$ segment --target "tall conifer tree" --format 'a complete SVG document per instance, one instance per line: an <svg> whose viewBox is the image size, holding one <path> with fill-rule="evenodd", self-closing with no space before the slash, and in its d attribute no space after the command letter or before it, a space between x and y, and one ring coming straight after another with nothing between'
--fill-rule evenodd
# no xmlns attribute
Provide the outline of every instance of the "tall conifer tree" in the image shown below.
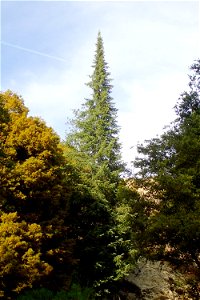
<svg viewBox="0 0 200 300"><path fill-rule="evenodd" d="M116 182L122 169L119 138L118 136L119 132L119 128L117 124L117 109L115 108L111 94L112 89L111 80L109 77L108 65L106 61L105 62L103 41L100 32L99 32L97 37L96 50L93 68L93 72L90 78L90 82L86 84L92 89L92 93L91 98L87 99L80 110L75 111L75 118L72 122L74 131L68 136L68 142L79 151L91 157L95 167L97 167L96 175L98 179L106 178L111 182Z"/></svg>
<svg viewBox="0 0 200 300"><path fill-rule="evenodd" d="M146 145L141 145L137 148L143 157L136 159L135 166L140 168L140 175L143 179L142 184L146 191L145 197L157 197L158 201L152 202L154 206L153 209L154 213L150 215L142 235L140 235L143 241L143 249L146 248L147 252L180 264L180 262L189 268L196 265L200 270L200 187L200 60L198 60L191 66L192 74L190 76L189 91L182 93L180 98L175 107L178 118L169 126L167 131L162 134L160 138L155 138L146 142ZM148 205L152 201L147 201ZM149 189L150 195L147 194Z"/></svg>
<svg viewBox="0 0 200 300"><path fill-rule="evenodd" d="M120 180L120 173L125 169L121 161L120 146L118 135L119 133L119 128L117 124L117 109L115 108L111 94L112 88L108 66L105 60L103 42L100 31L97 38L95 57L93 64L93 72L90 78L90 82L87 84L92 91L90 98L85 100L82 109L75 111L75 117L72 121L73 131L67 136L67 144L71 145L70 152L65 155L71 155L79 175L80 182L76 188L76 192L72 197L70 207L70 215L69 224L73 238L77 238L76 252L79 259L79 264L77 272L78 278L83 285L93 286L97 293L103 294L107 289L111 290L112 282L122 277L126 273L128 264L126 261L128 251L123 239L116 225L118 223L115 212L118 200L118 188Z"/></svg>

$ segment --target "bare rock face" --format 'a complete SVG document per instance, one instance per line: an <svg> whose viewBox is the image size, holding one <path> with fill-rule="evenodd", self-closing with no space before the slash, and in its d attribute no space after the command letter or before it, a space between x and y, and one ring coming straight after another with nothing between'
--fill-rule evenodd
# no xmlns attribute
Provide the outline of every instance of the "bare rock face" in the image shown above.
<svg viewBox="0 0 200 300"><path fill-rule="evenodd" d="M141 293L128 293L125 299L134 300L140 299L145 300L193 300L189 296L187 292L187 285L184 276L177 272L172 269L167 263L146 261L144 260L138 263L137 269L127 277L127 281L138 289Z"/></svg>

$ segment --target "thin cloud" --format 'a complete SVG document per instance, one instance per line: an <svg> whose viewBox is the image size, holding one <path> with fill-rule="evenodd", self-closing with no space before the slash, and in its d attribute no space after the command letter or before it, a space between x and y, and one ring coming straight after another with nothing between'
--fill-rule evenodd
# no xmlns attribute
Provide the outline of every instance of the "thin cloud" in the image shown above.
<svg viewBox="0 0 200 300"><path fill-rule="evenodd" d="M9 6L4 7L3 41L11 41L18 40L18 45L25 45L24 40L29 41L29 37L34 45L41 45L46 48L38 48L53 54L59 52L62 58L57 59L69 63L53 64L54 60L43 66L41 61L30 60L25 65L22 56L13 64L15 57L9 53L5 57L3 68L5 74L3 89L11 89L22 95L32 115L41 116L64 140L68 129L66 123L68 117L72 117L72 110L79 108L86 98L90 97L90 91L83 83L89 81L87 74L91 74L92 60L94 56L96 35L99 29L101 30L105 47L105 57L111 72L111 76L114 80L113 97L118 109L118 123L121 128L120 135L120 140L123 146L122 153L124 161L130 163L137 156L136 145L146 139L150 139L163 132L163 127L175 118L173 108L181 92L185 90L188 81L187 74L189 66L198 53L198 6L196 1L183 3L155 1L146 4L146 0L133 3L121 2L113 4L99 1L94 4L85 2L81 4L77 1L61 6L60 2L53 1L52 6L45 6L41 0L39 6L32 1L32 7L22 4L18 6L14 5L15 1ZM26 48L19 49L52 58L52 55ZM47 19L54 20L48 24ZM35 21L29 23L29 18Z"/></svg>
<svg viewBox="0 0 200 300"><path fill-rule="evenodd" d="M1 41L2 46L3 45L17 49L31 53L42 56L56 60L64 62L66 62L68 61L64 59L56 56L50 55L49 54L38 51L32 49L26 48L21 46L6 42L7 41Z"/></svg>

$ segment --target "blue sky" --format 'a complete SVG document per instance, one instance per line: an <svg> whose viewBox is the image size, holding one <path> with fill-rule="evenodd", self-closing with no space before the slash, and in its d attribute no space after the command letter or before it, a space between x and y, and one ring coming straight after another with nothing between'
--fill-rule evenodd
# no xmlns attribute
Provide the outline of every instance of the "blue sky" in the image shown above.
<svg viewBox="0 0 200 300"><path fill-rule="evenodd" d="M199 1L193 1L83 1L2 1L1 8L1 90L11 89L21 95L30 110L30 114L39 116L60 135L63 140L67 130L67 118L72 116L72 109L78 109L91 92L85 84L89 81L89 76L92 72L91 64L93 63L97 34L100 29L104 41L105 57L109 65L114 87L112 95L118 109L118 122L121 128L120 137L123 147L123 157L125 161L129 162L135 158L137 143L156 136L162 132L163 127L175 118L173 108L180 94L187 89L189 67L199 56L200 50Z"/></svg>

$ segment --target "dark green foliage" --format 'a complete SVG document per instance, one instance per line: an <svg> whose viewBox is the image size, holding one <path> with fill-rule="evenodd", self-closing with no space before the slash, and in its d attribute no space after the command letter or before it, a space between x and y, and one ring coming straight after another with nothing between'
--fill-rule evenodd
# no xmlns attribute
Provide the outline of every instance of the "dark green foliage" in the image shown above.
<svg viewBox="0 0 200 300"><path fill-rule="evenodd" d="M37 289L28 291L18 297L17 296L17 300L90 300L94 299L93 296L93 292L91 289L87 288L82 288L78 285L73 284L69 291L60 291L56 293L44 288Z"/></svg>
<svg viewBox="0 0 200 300"><path fill-rule="evenodd" d="M118 138L117 112L111 96L112 87L107 64L104 57L103 41L99 32L97 40L93 72L88 85L92 92L91 98L86 100L81 110L75 111L75 118L72 122L73 130L68 136L65 144L61 144L57 135L39 118L28 116L28 110L25 106L22 98L10 91L0 94L0 271L0 295L3 299L32 300L86 300L105 297L109 299L117 295L124 278L130 271L139 256L162 258L178 263L200 267L200 130L200 60L191 67L193 73L189 82L190 91L182 94L176 106L177 118L160 137L147 141L145 145L137 146L142 158L137 158L135 165L140 168L138 179L123 180L120 176L124 169L124 165L121 160L120 145ZM195 290L198 286L198 281L191 283L193 294L198 296Z"/></svg>
<svg viewBox="0 0 200 300"><path fill-rule="evenodd" d="M73 130L67 137L67 143L76 148L78 151L88 155L92 159L93 165L94 180L106 180L117 183L119 174L123 169L123 165L121 161L121 157L119 140L119 129L117 123L117 110L114 106L113 100L111 96L112 86L110 83L108 67L104 57L104 50L102 38L99 32L97 40L96 51L93 67L93 74L90 76L91 80L87 85L91 88L92 92L91 98L86 100L81 110L75 111L75 119L72 120Z"/></svg>
<svg viewBox="0 0 200 300"><path fill-rule="evenodd" d="M117 192L120 180L120 173L124 170L124 166L121 160L120 145L118 138L119 130L117 123L117 111L115 107L111 96L112 86L110 83L108 67L104 57L104 51L102 38L99 32L97 40L95 57L91 79L88 85L92 92L91 98L86 100L81 110L76 111L74 120L72 120L72 131L67 137L66 143L68 147L68 151L66 151L66 157L74 161L74 165L79 175L76 184L75 190L71 198L70 213L70 225L72 237L77 239L76 255L80 260L76 278L82 284L95 287L97 293L102 294L110 289L114 281L122 277L127 271L126 260L128 256L128 251L119 228L119 223L122 221L117 220L116 206L119 207Z"/></svg>
<svg viewBox="0 0 200 300"><path fill-rule="evenodd" d="M179 101L175 107L177 115L179 116L179 120L182 121L193 114L194 113L200 113L200 93L199 95L200 89L200 75L199 77L200 71L200 60L197 60L191 67L192 72L193 70L193 74L189 76L190 80L189 85L190 89L189 92L184 92L181 96L179 100Z"/></svg>
<svg viewBox="0 0 200 300"><path fill-rule="evenodd" d="M82 288L78 285L77 284L73 284L69 291L67 292L62 291L57 293L53 300L78 300L92 300L94 299L93 290L89 288Z"/></svg>
<svg viewBox="0 0 200 300"><path fill-rule="evenodd" d="M72 237L77 239L75 255L80 261L77 267L77 272L74 276L74 280L77 281L86 286L93 286L97 293L103 294L105 290L111 289L113 284L113 280L123 277L126 272L127 274L128 267L127 256L130 249L130 245L125 245L124 237L119 227L124 221L123 219L118 220L116 208L112 208L104 193L100 189L98 185L95 181L88 181L86 174L89 170L87 165L87 161L85 161L85 168L83 162L76 166L79 175L79 180L75 186L75 190L71 198L70 214L68 219ZM124 210L121 214L125 214ZM116 200L118 197L116 194Z"/></svg>
<svg viewBox="0 0 200 300"><path fill-rule="evenodd" d="M200 61L197 61L191 68L194 74L190 79L190 91L182 94L181 98L176 106L178 117L168 130L160 137L147 142L146 146L140 145L138 148L139 152L146 156L136 161L136 166L141 168L140 176L143 177L142 183L145 189L149 189L147 194L152 196L154 207L149 218L146 233L144 236L147 251L173 259L180 260L188 264L194 262L200 268L199 252L200 246L200 141Z"/></svg>
<svg viewBox="0 0 200 300"><path fill-rule="evenodd" d="M17 300L52 300L54 299L54 295L53 292L47 289L43 288L39 289L37 289L28 291L18 297L17 296Z"/></svg>

